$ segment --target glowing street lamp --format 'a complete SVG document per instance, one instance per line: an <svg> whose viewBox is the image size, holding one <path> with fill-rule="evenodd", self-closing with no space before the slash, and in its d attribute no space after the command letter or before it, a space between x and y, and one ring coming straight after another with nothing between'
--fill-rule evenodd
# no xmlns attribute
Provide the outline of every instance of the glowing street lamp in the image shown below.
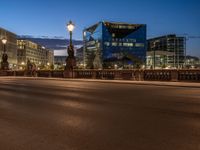
<svg viewBox="0 0 200 150"><path fill-rule="evenodd" d="M69 32L72 32L74 30L75 26L72 22L73 21L69 21L68 25L67 23L67 28Z"/></svg>
<svg viewBox="0 0 200 150"><path fill-rule="evenodd" d="M2 42L5 46L7 42L7 40L8 39L4 38L3 37Z"/></svg>
<svg viewBox="0 0 200 150"><path fill-rule="evenodd" d="M66 26L68 31L70 35L70 44L67 49L68 55L67 59L66 60L66 65L65 70L69 72L73 72L73 70L76 65L76 60L74 54L74 47L72 43L72 33L75 28L75 26L73 22L71 21L70 20L68 24L67 22L67 26Z"/></svg>
<svg viewBox="0 0 200 150"><path fill-rule="evenodd" d="M9 64L7 60L8 60L8 55L6 53L6 49L7 39L5 38L2 39L3 48L3 52L1 65L1 69L4 70L8 70L9 68Z"/></svg>
<svg viewBox="0 0 200 150"><path fill-rule="evenodd" d="M2 42L4 50L4 54L6 51L6 46L7 40L8 39L4 38L3 37Z"/></svg>
<svg viewBox="0 0 200 150"><path fill-rule="evenodd" d="M67 30L69 31L70 35L70 45L72 45L72 33L75 28L75 26L72 22L71 19L67 25Z"/></svg>
<svg viewBox="0 0 200 150"><path fill-rule="evenodd" d="M21 65L25 65L25 62L22 62Z"/></svg>

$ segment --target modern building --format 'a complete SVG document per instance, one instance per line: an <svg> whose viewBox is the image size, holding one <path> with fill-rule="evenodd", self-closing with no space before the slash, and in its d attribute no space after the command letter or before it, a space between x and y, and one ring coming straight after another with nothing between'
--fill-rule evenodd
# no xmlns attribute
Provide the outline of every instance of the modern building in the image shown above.
<svg viewBox="0 0 200 150"><path fill-rule="evenodd" d="M186 67L187 68L200 68L200 58L193 56L186 56L186 65L185 63Z"/></svg>
<svg viewBox="0 0 200 150"><path fill-rule="evenodd" d="M49 50L44 47L33 42L28 40L19 39L18 41L17 39L17 53L18 65L19 69L24 69L26 67L28 60L36 65L38 69L47 69L51 67L54 63L54 56L53 51Z"/></svg>
<svg viewBox="0 0 200 150"><path fill-rule="evenodd" d="M186 42L185 37L179 37L175 35L168 35L164 36L158 37L151 39L149 39L148 42L147 55L147 59L146 64L147 68L155 69L156 68L182 68L184 67L186 52Z"/></svg>
<svg viewBox="0 0 200 150"><path fill-rule="evenodd" d="M83 31L84 49L84 66L89 69L94 68L94 69L109 68L128 68L139 67L145 64L146 56L146 25L142 24L114 23L116 22L106 22L102 21L88 28Z"/></svg>
<svg viewBox="0 0 200 150"><path fill-rule="evenodd" d="M11 69L15 69L15 68L17 64L17 41L16 37L17 38L16 34L13 33L2 28L0 28L0 40L4 38L8 39L7 40L6 48L6 52L8 56L9 68ZM0 61L2 61L3 47L3 45L1 41L0 42Z"/></svg>
<svg viewBox="0 0 200 150"><path fill-rule="evenodd" d="M77 68L82 69L84 69L84 58L83 60L84 56L83 54L85 53L83 53L84 51L83 47L81 47L77 49L76 52L76 62Z"/></svg>

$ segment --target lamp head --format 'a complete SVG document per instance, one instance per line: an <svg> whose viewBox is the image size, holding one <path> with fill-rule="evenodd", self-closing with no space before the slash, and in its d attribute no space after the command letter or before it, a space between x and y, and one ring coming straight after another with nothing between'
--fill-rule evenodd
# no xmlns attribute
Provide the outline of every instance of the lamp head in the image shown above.
<svg viewBox="0 0 200 150"><path fill-rule="evenodd" d="M75 26L72 22L71 19L67 25L67 28L69 32L72 32L74 30Z"/></svg>
<svg viewBox="0 0 200 150"><path fill-rule="evenodd" d="M3 37L2 42L4 45L7 43L7 39L5 38L4 39Z"/></svg>

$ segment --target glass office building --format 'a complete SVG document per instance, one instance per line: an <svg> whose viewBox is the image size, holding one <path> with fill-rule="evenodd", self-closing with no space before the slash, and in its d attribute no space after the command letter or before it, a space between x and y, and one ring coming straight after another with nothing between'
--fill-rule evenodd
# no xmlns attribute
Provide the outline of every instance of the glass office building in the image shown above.
<svg viewBox="0 0 200 150"><path fill-rule="evenodd" d="M84 49L84 66L88 69L100 69L104 68L115 69L119 68L128 69L133 68L140 67L145 64L146 54L146 25L140 24L115 23L111 22L100 22L88 28L83 31Z"/></svg>
<svg viewBox="0 0 200 150"><path fill-rule="evenodd" d="M167 35L150 39L148 40L147 57L147 67L150 68L182 68L184 67L186 52L186 42L185 37L179 37L173 34L171 35Z"/></svg>

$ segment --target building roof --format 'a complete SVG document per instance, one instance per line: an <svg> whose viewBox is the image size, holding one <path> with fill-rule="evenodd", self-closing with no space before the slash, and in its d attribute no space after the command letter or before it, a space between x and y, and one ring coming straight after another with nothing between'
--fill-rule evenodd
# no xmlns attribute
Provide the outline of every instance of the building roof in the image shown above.
<svg viewBox="0 0 200 150"><path fill-rule="evenodd" d="M7 32L16 36L16 34L3 28L1 27L0 26L0 30L5 32L6 35L6 31ZM1 33L1 32L0 31L0 33Z"/></svg>
<svg viewBox="0 0 200 150"><path fill-rule="evenodd" d="M90 31L91 29L91 32L96 29L97 26L101 23L103 23L107 26L117 27L118 26L125 26L126 29L128 25L129 26L131 30L132 29L134 28L134 29L139 26L144 26L147 24L135 24L131 23L119 22L105 21L98 21L100 22L96 23L93 25L85 29L85 30L89 30Z"/></svg>
<svg viewBox="0 0 200 150"><path fill-rule="evenodd" d="M110 34L115 36L115 38L123 38L139 29L142 27L147 26L144 24L134 24L119 22L113 22L105 21L101 21L97 23L84 30L85 31L92 33L95 32L99 25L102 24L105 26Z"/></svg>
<svg viewBox="0 0 200 150"><path fill-rule="evenodd" d="M165 35L152 38L148 39L148 41L161 39L164 38L185 38L183 37L179 37L175 34L167 34L169 35Z"/></svg>

